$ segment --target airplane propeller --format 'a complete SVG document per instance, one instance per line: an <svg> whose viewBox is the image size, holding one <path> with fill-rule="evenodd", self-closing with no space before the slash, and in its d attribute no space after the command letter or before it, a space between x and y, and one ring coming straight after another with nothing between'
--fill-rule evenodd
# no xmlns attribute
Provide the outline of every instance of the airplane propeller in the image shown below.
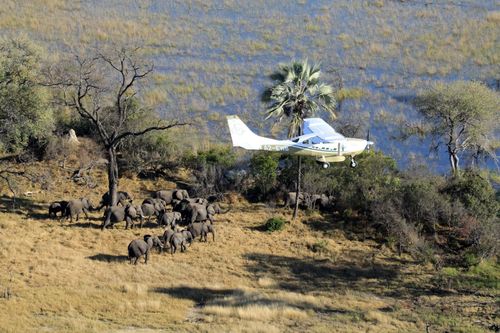
<svg viewBox="0 0 500 333"><path fill-rule="evenodd" d="M368 151L370 150L372 145L374 145L374 142L372 141L370 141L370 129L368 129L367 133L366 142L367 140L366 150Z"/></svg>

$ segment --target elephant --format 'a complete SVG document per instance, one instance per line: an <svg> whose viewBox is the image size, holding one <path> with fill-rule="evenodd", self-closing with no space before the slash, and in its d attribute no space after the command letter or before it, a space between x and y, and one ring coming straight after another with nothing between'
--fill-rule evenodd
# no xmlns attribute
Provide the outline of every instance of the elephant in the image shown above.
<svg viewBox="0 0 500 333"><path fill-rule="evenodd" d="M183 200L185 200L191 203L201 204L206 206L210 203L209 202L207 199L203 198L187 198Z"/></svg>
<svg viewBox="0 0 500 333"><path fill-rule="evenodd" d="M61 219L66 219L70 216L70 222L74 221L73 220L73 216L76 216L76 221L80 220L79 219L79 214L84 213L87 219L89 219L87 213L90 211L94 210L94 209L89 199L85 198L81 198L79 199L74 199L69 201L64 212L64 216L61 216Z"/></svg>
<svg viewBox="0 0 500 333"><path fill-rule="evenodd" d="M118 191L117 194L117 204L119 204L122 206L126 206L127 204L131 204L133 201L132 197L126 192L122 191ZM100 205L96 210L100 210L104 207L108 208L109 207L111 206L111 197L109 191L104 194L103 194L101 198Z"/></svg>
<svg viewBox="0 0 500 333"><path fill-rule="evenodd" d="M101 231L102 230L109 226L113 226L114 224L119 222L126 221L126 225L125 229L128 229L129 225L133 228L134 226L134 219L140 218L140 227L142 228L144 218L140 206L135 207L129 204L125 207L119 206L113 206L106 209L105 214L105 218L101 227Z"/></svg>
<svg viewBox="0 0 500 333"><path fill-rule="evenodd" d="M57 213L60 212L62 217L68 204L68 201L63 201L56 201L51 203L49 207L49 218L53 218L51 217L57 218Z"/></svg>
<svg viewBox="0 0 500 333"><path fill-rule="evenodd" d="M147 198L143 200L142 205L144 204L161 205L164 207L166 207L167 204L166 203L163 199L157 198Z"/></svg>
<svg viewBox="0 0 500 333"><path fill-rule="evenodd" d="M175 232L174 229L170 228L166 228L162 237L163 242L165 245L165 247L170 247L170 240L172 236Z"/></svg>
<svg viewBox="0 0 500 333"><path fill-rule="evenodd" d="M181 251L181 252L185 252L187 248L185 244L189 243L189 245L193 237L191 236L186 236L191 232L187 231L183 231L181 232L176 232L171 236L170 241L170 253L173 255L176 251L179 246Z"/></svg>
<svg viewBox="0 0 500 333"><path fill-rule="evenodd" d="M207 206L207 212L212 215L219 214L224 214L230 211L232 209L230 208L224 210L220 207L219 203L215 202L216 203L212 203Z"/></svg>
<svg viewBox="0 0 500 333"><path fill-rule="evenodd" d="M207 242L207 235L208 233L212 233L213 237L213 241L215 242L215 231L213 226L214 225L203 222L196 222L188 225L188 229L194 238L200 236L200 241L204 241Z"/></svg>
<svg viewBox="0 0 500 333"><path fill-rule="evenodd" d="M326 209L332 206L334 201L334 197L332 196L328 196L325 194L320 194L322 195L317 194L313 194L310 198L310 204L312 209L318 208L322 210Z"/></svg>
<svg viewBox="0 0 500 333"><path fill-rule="evenodd" d="M145 204L140 205L143 216L148 218L148 223L150 222L151 218L151 216L158 216L163 212L165 211L165 207L163 205L159 204L153 204L145 203Z"/></svg>
<svg viewBox="0 0 500 333"><path fill-rule="evenodd" d="M162 212L158 217L158 218L157 222L159 226L164 226L168 227L175 228L176 224L182 220L182 216L180 212Z"/></svg>
<svg viewBox="0 0 500 333"><path fill-rule="evenodd" d="M189 193L185 190L174 189L172 190L161 190L154 193L153 194L153 198L156 198L164 200L166 204L172 204L173 199L174 200L179 200L179 201L190 198L189 197Z"/></svg>
<svg viewBox="0 0 500 333"><path fill-rule="evenodd" d="M173 210L181 213L184 222L187 224L195 222L200 222L208 220L213 224L213 215L208 212L206 206L201 204L195 203L191 203L187 200L183 200L176 205Z"/></svg>
<svg viewBox="0 0 500 333"><path fill-rule="evenodd" d="M134 263L135 266L139 258L144 255L145 257L145 264L147 264L150 249L155 246L160 247L158 248L163 249L164 245L161 241L157 236L145 235L143 239L138 239L131 241L128 247L128 259L130 260L130 264Z"/></svg>
<svg viewBox="0 0 500 333"><path fill-rule="evenodd" d="M284 206L287 207L292 207L295 205L296 201L296 192L287 192L284 199L285 203ZM299 194L299 206L303 208L307 208L309 206L310 196L308 193L302 192L300 193Z"/></svg>

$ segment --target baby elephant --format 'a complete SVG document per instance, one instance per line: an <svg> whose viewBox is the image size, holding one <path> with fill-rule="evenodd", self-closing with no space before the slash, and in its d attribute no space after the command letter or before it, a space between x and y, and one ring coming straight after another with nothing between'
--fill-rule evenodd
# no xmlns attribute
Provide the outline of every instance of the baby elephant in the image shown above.
<svg viewBox="0 0 500 333"><path fill-rule="evenodd" d="M68 204L68 201L54 201L56 202L52 202L49 207L49 218L57 218L57 213L60 212L61 214L61 218L64 213Z"/></svg>
<svg viewBox="0 0 500 333"><path fill-rule="evenodd" d="M191 244L193 238L191 232L187 230L186 230L179 232L175 232L170 238L170 253L173 255L176 251L179 246L181 251L181 252L185 252L187 248L186 246L187 244Z"/></svg>
<svg viewBox="0 0 500 333"><path fill-rule="evenodd" d="M213 224L211 224L203 222L196 222L188 225L188 229L192 235L193 238L200 236L200 241L207 241L207 235L208 233L212 233L213 237L213 241L215 241L215 232Z"/></svg>
<svg viewBox="0 0 500 333"><path fill-rule="evenodd" d="M180 212L165 212L159 216L157 222L160 227L163 226L174 228L177 224L177 223L181 221L182 217Z"/></svg>
<svg viewBox="0 0 500 333"><path fill-rule="evenodd" d="M133 262L135 266L139 258L144 255L145 257L145 264L147 264L150 249L155 246L160 247L158 248L163 249L163 244L157 236L145 235L143 239L138 239L131 241L128 247L128 256L131 265Z"/></svg>

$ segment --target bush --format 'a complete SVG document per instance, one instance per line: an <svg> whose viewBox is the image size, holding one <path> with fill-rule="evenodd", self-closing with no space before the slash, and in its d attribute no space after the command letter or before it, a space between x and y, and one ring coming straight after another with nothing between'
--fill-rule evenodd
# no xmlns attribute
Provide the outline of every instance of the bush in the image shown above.
<svg viewBox="0 0 500 333"><path fill-rule="evenodd" d="M268 219L264 225L265 230L269 232L279 231L280 230L284 229L285 225L287 222L287 221L280 217L275 217Z"/></svg>
<svg viewBox="0 0 500 333"><path fill-rule="evenodd" d="M471 170L469 170L464 172L461 177L452 179L444 190L444 192L450 195L452 199L460 201L471 215L483 221L497 217L499 213L499 203L496 197L495 191L489 181L476 172Z"/></svg>
<svg viewBox="0 0 500 333"><path fill-rule="evenodd" d="M260 152L253 155L250 161L250 171L254 181L253 192L259 201L266 198L271 190L276 187L278 173L279 155L275 153Z"/></svg>
<svg viewBox="0 0 500 333"><path fill-rule="evenodd" d="M119 161L121 167L125 170L130 170L140 175L154 175L161 174L171 161L175 145L171 139L170 134L166 131L158 131L154 132L150 132L144 135L138 137L125 139L121 147L120 151L123 157Z"/></svg>
<svg viewBox="0 0 500 333"><path fill-rule="evenodd" d="M415 225L423 227L425 231L434 235L436 234L436 225L449 222L450 208L450 204L446 195L440 193L439 178L431 177L420 179L412 179L403 183L401 187L401 194L403 204L401 208L404 218L414 223Z"/></svg>
<svg viewBox="0 0 500 333"><path fill-rule="evenodd" d="M51 136L53 128L53 114L49 103L50 97L49 91L38 83L41 71L40 65L42 57L42 50L25 37L19 37L15 39L0 39L0 153L20 153L27 147L31 145L36 150L44 148L47 139ZM40 153L35 151L36 156Z"/></svg>
<svg viewBox="0 0 500 333"><path fill-rule="evenodd" d="M370 151L359 156L358 161L358 167L354 169L347 166L347 162L342 166L338 167L334 165L330 170L329 176L332 180L331 194L338 199L337 206L339 210L343 210L350 209L354 211L369 215L371 203L381 200L398 191L400 183L400 180L395 160L378 152Z"/></svg>
<svg viewBox="0 0 500 333"><path fill-rule="evenodd" d="M234 169L236 165L236 156L231 148L227 146L222 146L203 151L189 155L184 158L184 165L192 170L193 174L196 178L197 187L193 189L197 196L206 196L211 194L220 193L232 188L232 182L227 176L230 170Z"/></svg>

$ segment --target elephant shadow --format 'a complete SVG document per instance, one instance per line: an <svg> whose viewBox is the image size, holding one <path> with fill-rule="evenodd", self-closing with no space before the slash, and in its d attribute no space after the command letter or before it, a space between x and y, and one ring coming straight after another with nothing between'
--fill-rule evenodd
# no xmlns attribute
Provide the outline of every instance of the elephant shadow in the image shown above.
<svg viewBox="0 0 500 333"><path fill-rule="evenodd" d="M116 255L100 253L95 255L91 256L88 256L87 259L103 262L123 262L129 259L126 255Z"/></svg>
<svg viewBox="0 0 500 333"><path fill-rule="evenodd" d="M66 226L73 228L82 228L97 229L101 228L101 226L100 224L96 224L89 221L87 222L82 222L70 223L70 222L66 224ZM61 225L65 225L63 221L63 224Z"/></svg>

